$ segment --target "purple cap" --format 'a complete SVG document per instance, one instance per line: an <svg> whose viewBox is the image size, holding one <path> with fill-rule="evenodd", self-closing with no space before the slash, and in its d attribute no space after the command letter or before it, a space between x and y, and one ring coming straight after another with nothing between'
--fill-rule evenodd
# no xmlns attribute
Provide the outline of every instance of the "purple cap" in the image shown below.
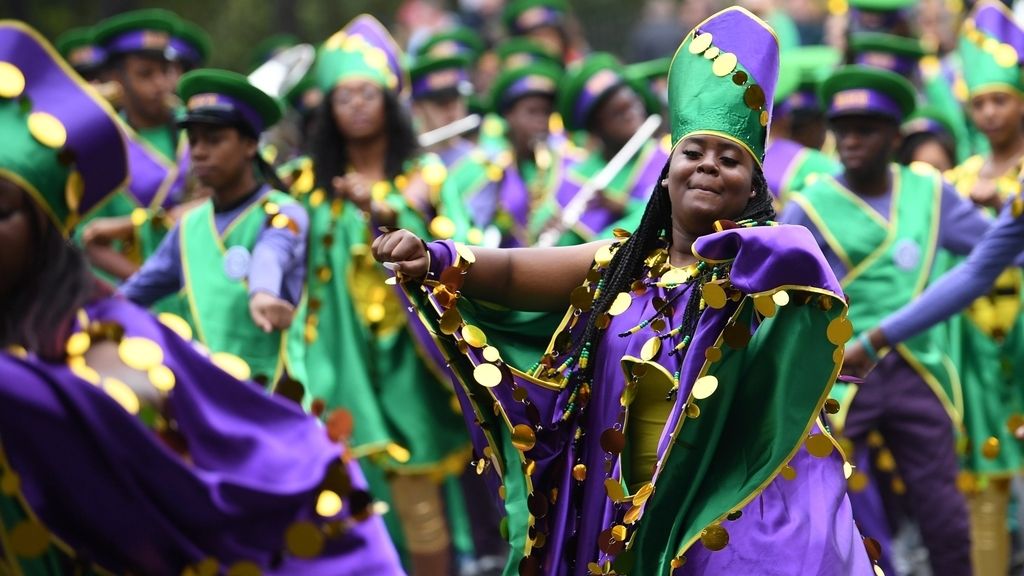
<svg viewBox="0 0 1024 576"><path fill-rule="evenodd" d="M829 119L847 115L862 114L877 114L893 118L901 121L904 115L900 106L896 100L879 91L868 88L857 88L836 92L832 97L828 110Z"/></svg>
<svg viewBox="0 0 1024 576"><path fill-rule="evenodd" d="M172 36L169 32L158 30L131 30L115 37L106 43L105 47L109 53L119 54L143 51L153 51L164 52L171 47Z"/></svg>
<svg viewBox="0 0 1024 576"><path fill-rule="evenodd" d="M186 108L188 112L181 124L187 124L199 117L209 117L221 119L232 123L242 121L250 127L255 135L260 135L265 127L261 115L247 103L239 99L226 94L208 92L196 94L188 98Z"/></svg>
<svg viewBox="0 0 1024 576"><path fill-rule="evenodd" d="M554 95L557 89L557 85L554 80L546 76L530 74L516 80L504 91L502 101L507 103L512 102L520 98L529 94L545 94Z"/></svg>

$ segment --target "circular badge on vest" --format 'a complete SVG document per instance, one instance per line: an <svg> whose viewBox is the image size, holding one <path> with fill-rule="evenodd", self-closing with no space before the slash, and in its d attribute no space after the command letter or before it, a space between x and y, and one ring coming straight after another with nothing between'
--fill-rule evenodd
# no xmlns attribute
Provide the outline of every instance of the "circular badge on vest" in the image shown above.
<svg viewBox="0 0 1024 576"><path fill-rule="evenodd" d="M905 238L898 241L894 247L893 256L894 262L899 269L906 271L910 271L916 269L920 263L921 255L921 249L917 243L910 239Z"/></svg>
<svg viewBox="0 0 1024 576"><path fill-rule="evenodd" d="M250 252L245 247L236 245L228 249L224 256L224 270L227 277L233 280L243 280L248 274L251 258Z"/></svg>

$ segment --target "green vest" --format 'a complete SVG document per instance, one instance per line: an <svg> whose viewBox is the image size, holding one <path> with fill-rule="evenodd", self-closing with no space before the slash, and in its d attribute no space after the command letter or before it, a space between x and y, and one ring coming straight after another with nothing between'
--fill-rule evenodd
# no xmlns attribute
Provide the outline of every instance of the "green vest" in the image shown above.
<svg viewBox="0 0 1024 576"><path fill-rule="evenodd" d="M802 191L792 195L791 201L798 203L816 226L832 250L845 263L846 275L840 280L850 303L849 316L856 333L877 327L884 318L911 302L928 284L935 255L940 213L942 179L938 172L922 164L915 163L910 167L893 166L892 203L888 222L858 196L844 187L831 177L823 177ZM940 332L928 331L894 348L935 392L953 421L959 425L963 411L961 390L957 372L943 350ZM832 392L846 408L852 401L855 387L836 386ZM845 411L834 420L840 429L845 421Z"/></svg>
<svg viewBox="0 0 1024 576"><path fill-rule="evenodd" d="M251 254L260 233L269 217L263 208L268 200L279 205L295 204L295 200L280 191L272 190L250 206L227 227L223 235L218 234L215 227L212 202L207 202L184 215L179 230L180 249L185 292L188 296L189 316L196 338L214 352L230 353L246 361L254 378L266 378L265 384L272 386L282 374L284 346L288 331L266 333L259 329L250 318L248 284L244 277L232 279L225 267L231 268L233 258L228 253L244 256Z"/></svg>

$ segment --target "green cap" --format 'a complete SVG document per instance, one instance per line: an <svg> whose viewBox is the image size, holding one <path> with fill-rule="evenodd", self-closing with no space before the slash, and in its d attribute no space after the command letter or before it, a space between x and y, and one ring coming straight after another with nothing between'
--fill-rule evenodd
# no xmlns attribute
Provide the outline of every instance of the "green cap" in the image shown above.
<svg viewBox="0 0 1024 576"><path fill-rule="evenodd" d="M477 32L464 26L457 26L434 34L418 47L414 55L418 59L429 57L433 58L459 56L467 58L470 62L475 62L486 49L485 41Z"/></svg>
<svg viewBox="0 0 1024 576"><path fill-rule="evenodd" d="M960 35L959 48L964 63L963 75L970 97L989 91L1024 92L1024 83L1021 76L1021 52L1024 48L1024 30L1016 23L1013 13L1000 2L993 0L981 0L974 7L963 23Z"/></svg>
<svg viewBox="0 0 1024 576"><path fill-rule="evenodd" d="M170 60L173 56L171 45L172 36L176 30L179 20L174 13L161 9L142 9L118 14L99 23L95 29L95 40L111 55L118 55L144 52L160 54Z"/></svg>
<svg viewBox="0 0 1024 576"><path fill-rule="evenodd" d="M490 106L492 111L502 114L513 104L521 98L532 95L540 95L554 98L557 91L558 83L563 74L562 69L547 62L538 62L530 66L505 69L496 77L491 90Z"/></svg>
<svg viewBox="0 0 1024 576"><path fill-rule="evenodd" d="M325 93L330 91L339 83L350 78L362 78L375 83L387 90L402 94L408 85L407 73L402 64L404 55L387 30L376 18L363 13L326 40L318 52L316 68L317 83Z"/></svg>
<svg viewBox="0 0 1024 576"><path fill-rule="evenodd" d="M560 84L557 99L557 110L561 116L567 129L571 131L585 130L590 117L604 99L620 87L627 86L634 90L642 99L649 113L655 113L660 109L660 105L645 83L626 76L623 64L612 54L599 52L590 54L583 60L571 66Z"/></svg>
<svg viewBox="0 0 1024 576"><path fill-rule="evenodd" d="M565 0L513 0L506 4L502 18L506 28L512 36L522 35L542 27L551 26L558 27L564 25L568 4Z"/></svg>
<svg viewBox="0 0 1024 576"><path fill-rule="evenodd" d="M0 64L0 131L4 136L4 145L0 147L0 176L26 191L62 233L67 235L82 215L88 213L126 183L128 174L128 161L124 135L114 112L106 102L80 78L37 31L18 21L0 20L0 53L5 54Z"/></svg>
<svg viewBox="0 0 1024 576"><path fill-rule="evenodd" d="M695 27L684 39L672 61L668 81L669 105L673 146L688 136L706 134L730 139L748 151L758 165L763 160L766 140L773 108L773 97L778 79L779 61L778 41L769 25L743 7L731 7L717 13Z"/></svg>
<svg viewBox="0 0 1024 576"><path fill-rule="evenodd" d="M282 113L281 107L277 100L249 83L246 77L230 71L213 69L202 69L186 73L179 81L178 92L185 105L185 114L178 123L184 127L196 123L218 124L234 126L256 137L281 119Z"/></svg>
<svg viewBox="0 0 1024 576"><path fill-rule="evenodd" d="M827 107L827 114L830 119L854 115L865 115L886 117L900 123L916 109L916 93L910 82L898 74L882 69L858 65L849 65L839 69L828 78L821 87L821 96Z"/></svg>
<svg viewBox="0 0 1024 576"><path fill-rule="evenodd" d="M503 68L513 68L530 65L539 62L545 62L560 67L564 66L563 62L559 56L551 52L541 44L526 38L511 38L503 42L496 47L495 51Z"/></svg>

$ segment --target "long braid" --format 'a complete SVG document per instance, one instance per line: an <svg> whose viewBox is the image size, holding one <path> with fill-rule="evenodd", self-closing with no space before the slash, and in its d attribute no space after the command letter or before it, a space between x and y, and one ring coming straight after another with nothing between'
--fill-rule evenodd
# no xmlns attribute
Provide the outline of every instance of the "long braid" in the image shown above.
<svg viewBox="0 0 1024 576"><path fill-rule="evenodd" d="M595 354L601 339L596 337L598 332L597 321L609 308L619 293L629 291L633 282L641 276L648 255L657 248L671 243L672 209L668 190L662 183L668 175L670 162L666 162L637 229L616 251L606 270L601 291L595 299L591 313L581 336L575 343L568 364L580 367L570 374L570 387L575 388L592 381L595 362L580 366L581 355ZM752 187L755 192L737 221L761 225L773 219L776 215L771 194L761 168L756 165L752 177ZM688 340L693 337L702 311L700 306L701 290L693 287L689 292L685 306L680 336ZM710 276L710 267L702 274ZM592 349L586 350L587 343L591 343ZM698 286L706 277L693 285Z"/></svg>

